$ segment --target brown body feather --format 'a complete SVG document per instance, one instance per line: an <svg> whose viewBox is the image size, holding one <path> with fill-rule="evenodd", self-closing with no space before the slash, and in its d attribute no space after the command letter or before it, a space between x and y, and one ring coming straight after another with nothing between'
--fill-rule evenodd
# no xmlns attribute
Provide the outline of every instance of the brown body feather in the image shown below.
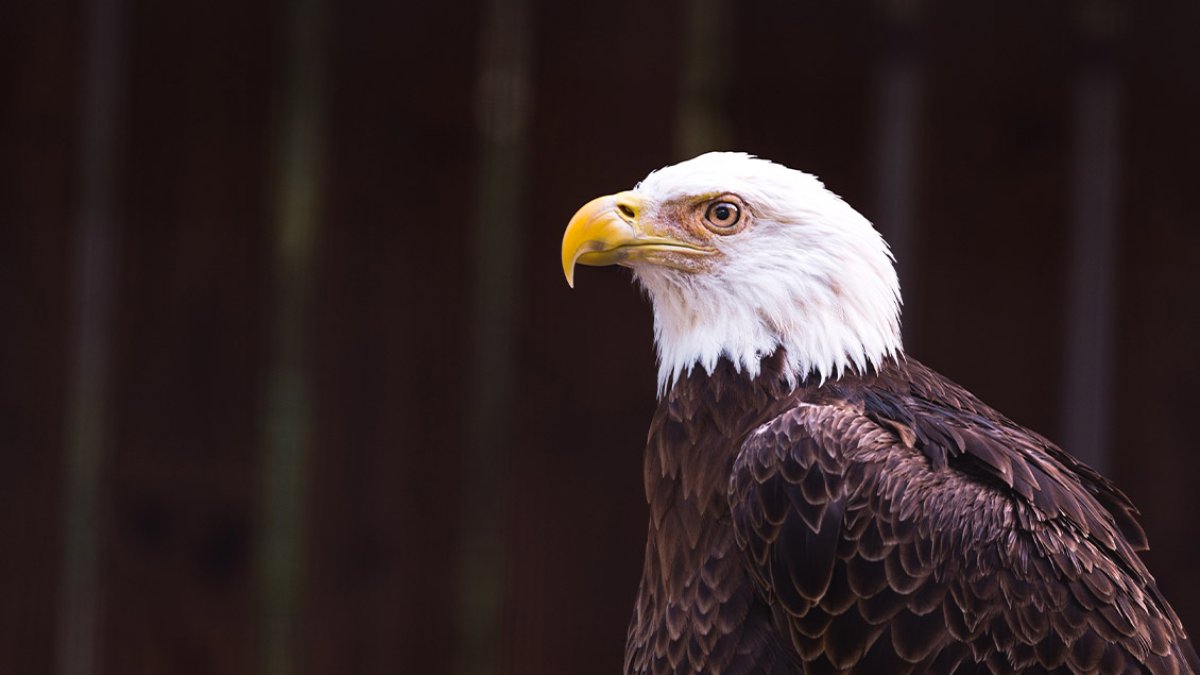
<svg viewBox="0 0 1200 675"><path fill-rule="evenodd" d="M780 372L781 354L766 358L761 375L751 380L723 361L711 376L698 368L667 392L653 420L646 455L646 492L651 512L643 577L627 641L626 673L1200 673L1200 665L1180 623L1136 553L1146 542L1128 499L1103 478L1039 436L1014 424L965 391L914 361L887 362L879 371L791 389Z"/></svg>

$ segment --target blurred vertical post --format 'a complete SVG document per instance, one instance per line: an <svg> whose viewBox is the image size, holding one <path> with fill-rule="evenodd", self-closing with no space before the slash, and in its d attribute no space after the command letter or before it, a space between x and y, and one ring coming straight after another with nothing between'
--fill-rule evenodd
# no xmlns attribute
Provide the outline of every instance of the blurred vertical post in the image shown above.
<svg viewBox="0 0 1200 675"><path fill-rule="evenodd" d="M1122 9L1115 0L1080 0L1076 5L1076 17L1084 51L1074 90L1074 139L1072 205L1067 288L1062 402L1063 420L1062 443L1074 456L1104 474L1110 466L1110 435L1113 430L1109 420L1112 398L1115 285L1114 278L1119 149L1120 93L1113 52Z"/></svg>
<svg viewBox="0 0 1200 675"><path fill-rule="evenodd" d="M59 675L87 675L98 671L99 647L98 618L102 599L98 582L100 550L101 477L107 433L107 395L113 285L119 227L114 211L122 83L122 6L120 0L92 0L86 4L84 86L81 138L81 199L75 253L74 328L67 430L63 557L58 602L57 669Z"/></svg>
<svg viewBox="0 0 1200 675"><path fill-rule="evenodd" d="M498 672L501 612L505 569L506 488L508 480L515 378L514 322L518 303L521 233L526 217L521 208L526 178L526 130L528 109L531 32L528 23L528 0L487 0L484 8L476 99L478 145L472 268L473 277L470 349L472 386L468 388L470 413L462 475L462 518L460 530L457 605L459 656L456 671L464 675L479 675Z"/></svg>
<svg viewBox="0 0 1200 675"><path fill-rule="evenodd" d="M265 416L261 472L262 480L258 581L260 592L260 666L257 671L269 675L290 675L298 671L295 660L305 545L304 531L311 432L308 342L314 244L319 226L322 143L322 82L325 50L322 33L323 6L320 0L292 0L287 6L287 28L283 57L284 97L278 108L277 138L272 169L275 182L275 215L273 263L273 321Z"/></svg>
<svg viewBox="0 0 1200 675"><path fill-rule="evenodd" d="M675 145L680 157L687 158L709 151L728 149L729 135L723 106L729 70L727 54L735 52L731 48L714 49L713 45L724 44L733 33L728 27L730 8L728 0L688 0L686 4L687 19L682 68L682 81L676 118Z"/></svg>
<svg viewBox="0 0 1200 675"><path fill-rule="evenodd" d="M915 245L914 208L919 145L918 141L923 77L917 51L917 25L921 15L923 0L882 0L886 22L885 45L881 52L876 79L876 138L877 226L888 242L895 257L902 289L911 289L918 264ZM903 323L906 342L911 349L917 322L910 316ZM905 308L907 314L913 313L911 305ZM904 297L913 298L911 292Z"/></svg>

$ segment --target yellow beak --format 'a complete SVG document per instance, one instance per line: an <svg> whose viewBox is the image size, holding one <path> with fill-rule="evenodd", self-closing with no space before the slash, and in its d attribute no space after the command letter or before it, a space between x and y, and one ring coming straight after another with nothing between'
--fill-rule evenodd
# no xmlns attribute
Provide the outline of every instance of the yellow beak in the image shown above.
<svg viewBox="0 0 1200 675"><path fill-rule="evenodd" d="M622 192L597 198L587 203L572 217L565 231L562 246L562 263L567 282L573 288L574 265L604 266L625 263L632 260L646 259L656 253L671 252L709 253L708 250L670 238L650 235L639 221L646 205L639 195L633 192Z"/></svg>

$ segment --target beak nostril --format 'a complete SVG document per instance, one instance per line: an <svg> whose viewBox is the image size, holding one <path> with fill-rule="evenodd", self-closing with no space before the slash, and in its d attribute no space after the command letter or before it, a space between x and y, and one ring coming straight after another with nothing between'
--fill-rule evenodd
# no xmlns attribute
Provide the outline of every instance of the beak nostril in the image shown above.
<svg viewBox="0 0 1200 675"><path fill-rule="evenodd" d="M623 203L618 203L617 208L623 218L629 220L633 220L636 216L636 212L630 205Z"/></svg>

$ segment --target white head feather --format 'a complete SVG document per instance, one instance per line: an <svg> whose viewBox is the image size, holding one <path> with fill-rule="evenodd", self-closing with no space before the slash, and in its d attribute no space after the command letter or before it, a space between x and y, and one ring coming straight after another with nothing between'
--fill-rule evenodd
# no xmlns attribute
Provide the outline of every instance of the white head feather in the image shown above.
<svg viewBox="0 0 1200 675"><path fill-rule="evenodd" d="M860 372L902 352L899 285L888 246L869 221L830 191L814 176L742 153L709 153L651 173L634 189L650 206L705 194L730 193L740 196L755 217L745 230L709 241L720 253L719 262L700 272L685 272L644 262L633 263L634 275L652 300L659 365L658 381L660 396L685 373L699 365L711 374L722 357L753 378L760 372L760 359L783 347L792 386L812 374L823 380L839 377L852 368Z"/></svg>

